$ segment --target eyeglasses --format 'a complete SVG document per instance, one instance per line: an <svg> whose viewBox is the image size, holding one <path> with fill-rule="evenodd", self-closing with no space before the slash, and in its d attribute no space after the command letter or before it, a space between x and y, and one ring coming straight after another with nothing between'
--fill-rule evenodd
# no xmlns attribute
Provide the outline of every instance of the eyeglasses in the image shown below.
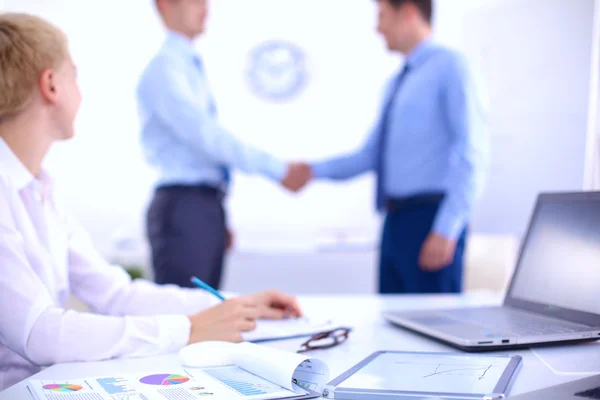
<svg viewBox="0 0 600 400"><path fill-rule="evenodd" d="M337 329L320 333L313 336L301 345L297 353L301 353L313 350L324 349L331 348L343 343L348 339L351 328L339 328Z"/></svg>

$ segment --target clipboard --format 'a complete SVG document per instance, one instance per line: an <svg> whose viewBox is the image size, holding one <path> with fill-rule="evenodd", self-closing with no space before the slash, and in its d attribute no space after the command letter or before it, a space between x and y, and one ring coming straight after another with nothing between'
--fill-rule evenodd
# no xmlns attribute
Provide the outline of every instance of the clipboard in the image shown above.
<svg viewBox="0 0 600 400"><path fill-rule="evenodd" d="M323 396L330 399L347 400L385 399L389 400L422 399L420 398L491 400L506 398L522 364L522 358L518 356L488 355L451 353L440 353L385 351L379 351L371 355L326 385L323 392Z"/></svg>

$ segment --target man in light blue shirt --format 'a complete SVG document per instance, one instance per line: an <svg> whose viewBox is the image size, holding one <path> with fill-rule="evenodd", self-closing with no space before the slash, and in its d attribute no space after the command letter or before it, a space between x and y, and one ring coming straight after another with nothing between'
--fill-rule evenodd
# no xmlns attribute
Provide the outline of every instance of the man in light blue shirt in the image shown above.
<svg viewBox="0 0 600 400"><path fill-rule="evenodd" d="M379 0L379 21L378 30L384 37L390 50L406 55L405 65L391 80L385 94L380 118L363 147L357 152L311 165L313 178L337 180L345 180L372 170L377 174L377 209L387 213L382 236L380 267L380 293L415 293L460 292L462 287L463 257L469 217L481 190L486 169L488 141L483 103L474 78L464 58L456 52L438 44L431 39L432 0Z"/></svg>
<svg viewBox="0 0 600 400"><path fill-rule="evenodd" d="M193 40L203 32L207 11L207 0L156 0L157 8L168 30L167 37L162 47L146 68L140 80L137 95L142 127L141 140L146 160L158 173L157 188L148 212L147 224L156 282L170 283L191 287L190 278L193 274L217 289L220 285L224 254L229 236L226 227L224 210L222 204L223 195L230 181L230 168L236 168L248 173L261 174L291 190L298 190L299 170L266 153L253 148L239 141L218 123L215 103L208 84L201 56L195 50Z"/></svg>

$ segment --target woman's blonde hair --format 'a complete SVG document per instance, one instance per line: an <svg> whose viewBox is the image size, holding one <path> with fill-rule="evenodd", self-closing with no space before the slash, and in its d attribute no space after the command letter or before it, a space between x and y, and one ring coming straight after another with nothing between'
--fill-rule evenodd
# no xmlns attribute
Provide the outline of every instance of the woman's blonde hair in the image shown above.
<svg viewBox="0 0 600 400"><path fill-rule="evenodd" d="M0 13L0 122L4 119L18 114L26 108L32 97L34 90L43 71L50 68L57 68L69 57L67 37L58 27L38 17L20 13Z"/></svg>

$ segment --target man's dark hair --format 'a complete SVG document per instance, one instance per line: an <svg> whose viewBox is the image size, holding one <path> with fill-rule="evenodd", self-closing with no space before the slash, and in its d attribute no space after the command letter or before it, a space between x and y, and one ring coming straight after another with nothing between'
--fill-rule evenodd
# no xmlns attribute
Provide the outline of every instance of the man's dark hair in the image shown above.
<svg viewBox="0 0 600 400"><path fill-rule="evenodd" d="M388 0L391 5L397 8L401 6L406 3L413 3L419 10L424 19L431 25L432 19L433 7L432 0Z"/></svg>

